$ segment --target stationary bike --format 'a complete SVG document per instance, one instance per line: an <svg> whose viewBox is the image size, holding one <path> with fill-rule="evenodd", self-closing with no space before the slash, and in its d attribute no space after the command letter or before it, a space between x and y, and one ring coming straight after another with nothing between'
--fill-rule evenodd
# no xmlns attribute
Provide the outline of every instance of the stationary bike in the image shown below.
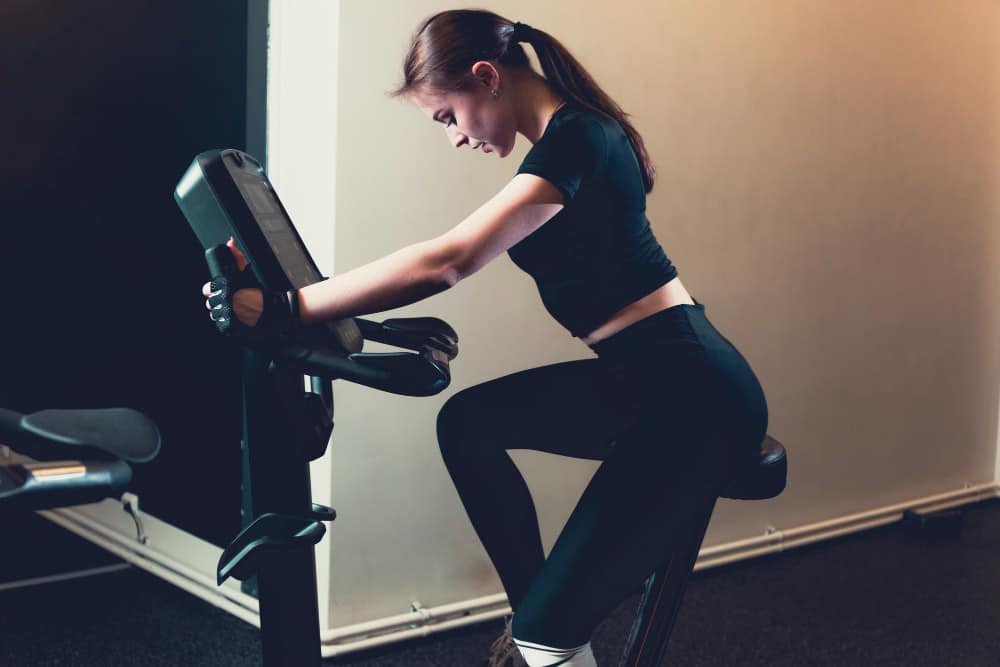
<svg viewBox="0 0 1000 667"><path fill-rule="evenodd" d="M161 437L156 425L141 412L128 408L77 410L42 410L28 415L0 407L0 444L23 456L7 456L0 459L0 512L35 510L89 503L120 495L132 480L132 465L146 463L154 459L160 449Z"/></svg>
<svg viewBox="0 0 1000 667"><path fill-rule="evenodd" d="M450 383L449 362L456 357L458 336L448 324L436 318L397 318L380 322L351 318L302 328L287 339L267 344L241 339L233 340L243 348L243 438L245 526L224 551L216 569L219 585L231 576L247 584L255 577L260 610L260 628L264 665L320 665L321 651L314 547L325 533L325 524L337 517L334 509L311 502L309 462L324 454L333 429L333 379L340 379L403 395L428 396L442 392ZM251 264L246 268L264 288L275 290L301 288L324 279L267 178L262 165L245 152L229 149L198 154L176 188L174 197L204 249L211 277L236 275L237 266L225 242L232 236ZM368 354L361 350L366 339L412 351ZM304 391L304 376L310 377L310 391Z"/></svg>

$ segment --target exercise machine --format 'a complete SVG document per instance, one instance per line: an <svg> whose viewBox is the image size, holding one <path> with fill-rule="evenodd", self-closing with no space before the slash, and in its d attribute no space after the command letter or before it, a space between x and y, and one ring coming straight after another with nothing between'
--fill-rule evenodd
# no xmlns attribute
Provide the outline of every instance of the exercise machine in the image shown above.
<svg viewBox="0 0 1000 667"><path fill-rule="evenodd" d="M321 653L314 547L325 533L325 523L336 519L336 510L312 502L308 463L324 454L334 427L332 381L339 379L398 394L430 397L450 384L449 362L458 355L458 336L448 324L436 318L397 318L380 322L351 318L302 328L287 340L266 344L237 339L243 350L242 374L244 490L245 508L244 527L222 554L216 571L219 585L230 576L245 583L255 577L260 610L260 631L264 665L320 665ZM233 149L207 151L197 155L175 189L174 198L204 249L211 277L236 274L235 258L224 244L232 236L250 263L248 268L264 288L278 290L301 288L324 279L269 181L262 165L247 153ZM365 339L411 351L405 352L363 353ZM304 389L307 376L311 390Z"/></svg>
<svg viewBox="0 0 1000 667"><path fill-rule="evenodd" d="M626 645L619 663L619 667L657 667L664 663L668 644L687 584L697 559L698 553L717 501L719 497L744 500L761 500L776 497L785 489L787 474L787 459L784 446L770 435L766 435L758 457L745 467L737 470L722 486L705 495L685 530L680 533L653 573L646 579Z"/></svg>
<svg viewBox="0 0 1000 667"><path fill-rule="evenodd" d="M159 451L161 440L159 431L153 422L141 412L128 408L80 410L42 410L28 415L0 407L0 444L23 456L4 456L10 463L0 463L0 511L39 510L94 502L121 494L132 480L132 465L152 461Z"/></svg>

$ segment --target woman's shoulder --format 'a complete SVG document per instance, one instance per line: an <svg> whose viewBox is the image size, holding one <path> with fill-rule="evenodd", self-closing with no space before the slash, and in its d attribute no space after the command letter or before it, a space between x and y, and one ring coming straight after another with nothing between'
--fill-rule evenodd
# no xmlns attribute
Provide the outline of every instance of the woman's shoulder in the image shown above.
<svg viewBox="0 0 1000 667"><path fill-rule="evenodd" d="M573 181L572 185L565 187L564 192L571 192L566 199L571 199L579 184L578 179L596 174L603 170L607 160L609 140L605 127L606 123L601 114L581 105L569 103L555 111L539 140L530 148L518 169L518 173L530 173L541 176L557 184Z"/></svg>
<svg viewBox="0 0 1000 667"><path fill-rule="evenodd" d="M581 135L581 138L589 143L603 144L627 136L621 125L610 115L575 102L570 101L558 110L552 120L557 121L556 128L561 132L567 132Z"/></svg>
<svg viewBox="0 0 1000 667"><path fill-rule="evenodd" d="M585 128L599 128L603 129L610 124L617 125L613 118L602 112L595 110L573 101L569 101L557 110L553 119L561 124Z"/></svg>

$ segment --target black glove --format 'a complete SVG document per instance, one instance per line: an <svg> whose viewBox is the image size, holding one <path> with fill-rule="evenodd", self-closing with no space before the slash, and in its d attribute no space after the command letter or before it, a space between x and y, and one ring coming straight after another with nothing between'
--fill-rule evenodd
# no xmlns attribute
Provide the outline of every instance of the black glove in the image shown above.
<svg viewBox="0 0 1000 667"><path fill-rule="evenodd" d="M224 335L241 336L257 342L271 342L289 337L300 325L298 310L298 290L281 291L269 290L262 287L255 277L252 267L248 265L244 270L234 276L221 275L212 277L210 284L210 294L208 301L211 308L211 318L215 323L217 330ZM263 295L263 310L255 326L247 326L235 316L232 300L236 292L241 289L259 289Z"/></svg>

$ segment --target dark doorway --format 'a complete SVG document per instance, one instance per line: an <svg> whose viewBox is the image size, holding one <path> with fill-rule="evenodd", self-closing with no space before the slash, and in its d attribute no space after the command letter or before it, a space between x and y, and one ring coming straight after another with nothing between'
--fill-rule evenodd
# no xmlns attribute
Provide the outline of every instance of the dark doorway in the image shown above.
<svg viewBox="0 0 1000 667"><path fill-rule="evenodd" d="M199 293L207 274L201 249L172 199L173 188L196 153L210 148L247 148L248 5L247 0L177 0L168 3L109 0L25 0L5 3L0 28L0 71L4 90L0 114L3 131L2 219L0 404L24 411L53 407L131 406L148 413L163 431L163 448L156 463L137 469L134 485L146 511L218 545L226 544L240 528L240 393L238 351L213 331Z"/></svg>

